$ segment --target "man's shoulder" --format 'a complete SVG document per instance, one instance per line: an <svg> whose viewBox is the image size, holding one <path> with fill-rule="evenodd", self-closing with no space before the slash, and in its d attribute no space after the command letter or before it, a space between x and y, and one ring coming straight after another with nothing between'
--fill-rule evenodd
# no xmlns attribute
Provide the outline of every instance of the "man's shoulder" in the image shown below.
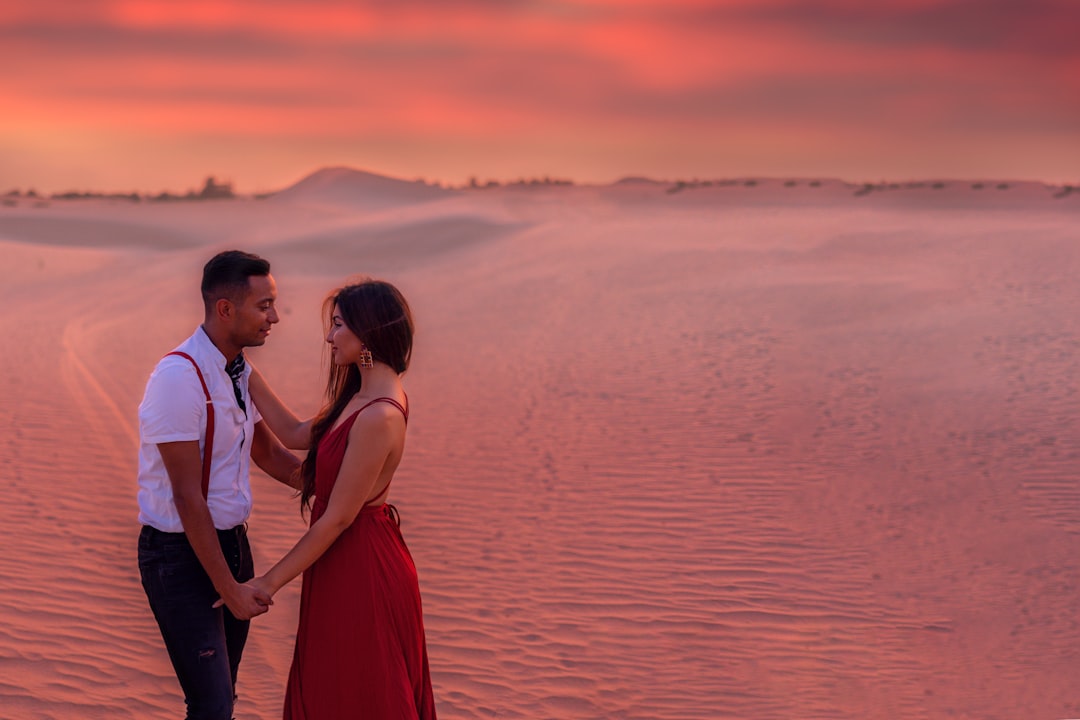
<svg viewBox="0 0 1080 720"><path fill-rule="evenodd" d="M203 330L197 329L195 333L159 359L151 376L151 382L158 381L175 381L186 382L188 378L195 379L197 367L200 372L204 372L201 368L206 363L197 335Z"/></svg>
<svg viewBox="0 0 1080 720"><path fill-rule="evenodd" d="M204 394L194 364L184 357L166 353L158 362L148 380L143 399L139 407L140 431L143 441L156 443L198 439L197 425L204 400ZM173 352L186 352L186 340Z"/></svg>
<svg viewBox="0 0 1080 720"><path fill-rule="evenodd" d="M211 356L214 347L200 326L195 332L162 357L158 364L164 363L162 362L192 364L184 355L189 357L202 367L213 363Z"/></svg>
<svg viewBox="0 0 1080 720"><path fill-rule="evenodd" d="M159 360L155 368L155 373L159 373L164 372L174 374L180 371L184 371L194 373L195 366L192 361L199 363L190 353L185 353L187 357L176 353L180 353L184 351L171 351Z"/></svg>
<svg viewBox="0 0 1080 720"><path fill-rule="evenodd" d="M147 391L151 393L159 393L184 392L194 388L199 385L195 366L185 358L174 355L168 355L159 360L147 383Z"/></svg>

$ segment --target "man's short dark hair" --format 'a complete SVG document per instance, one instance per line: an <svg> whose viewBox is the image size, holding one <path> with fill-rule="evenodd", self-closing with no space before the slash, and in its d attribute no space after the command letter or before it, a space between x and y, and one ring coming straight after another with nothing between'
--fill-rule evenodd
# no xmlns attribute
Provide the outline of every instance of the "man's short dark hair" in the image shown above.
<svg viewBox="0 0 1080 720"><path fill-rule="evenodd" d="M224 297L238 303L242 301L249 289L249 277L254 276L267 276L270 272L270 265L268 261L254 254L237 250L230 250L219 253L209 260L204 267L201 289L205 307L209 310L217 300Z"/></svg>

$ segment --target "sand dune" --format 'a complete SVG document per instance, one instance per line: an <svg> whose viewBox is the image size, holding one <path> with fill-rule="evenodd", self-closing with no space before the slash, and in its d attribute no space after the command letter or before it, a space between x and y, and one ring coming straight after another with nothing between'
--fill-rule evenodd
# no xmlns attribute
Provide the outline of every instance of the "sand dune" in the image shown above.
<svg viewBox="0 0 1080 720"><path fill-rule="evenodd" d="M410 205L434 200L453 195L454 191L427 184L421 181L404 181L344 167L322 169L304 178L293 185L274 194L270 200L275 203L282 202L292 204L308 203L321 206L330 205L341 205L355 209Z"/></svg>
<svg viewBox="0 0 1080 720"><path fill-rule="evenodd" d="M0 709L3 718L174 718L181 699L138 583L135 561L135 410L152 364L199 322L198 272L209 253L233 244L264 253L274 264L284 318L254 359L296 409L312 411L322 390L320 299L350 274L375 273L396 282L412 301L420 332L407 385L413 405L409 449L392 494L420 571L438 709L445 718L1061 718L1078 716L1080 528L1080 405L1078 196L1059 198L1040 186L973 190L968 184L855 194L843 183L671 188L670 184L628 182L606 187L507 187L454 193L338 171L267 200L165 204L77 201L0 208L0 362L0 507ZM290 658L299 589L293 586L255 627L241 674L239 718L277 718ZM257 562L265 568L303 531L294 499L260 476L252 532ZM356 199L372 183L385 195Z"/></svg>

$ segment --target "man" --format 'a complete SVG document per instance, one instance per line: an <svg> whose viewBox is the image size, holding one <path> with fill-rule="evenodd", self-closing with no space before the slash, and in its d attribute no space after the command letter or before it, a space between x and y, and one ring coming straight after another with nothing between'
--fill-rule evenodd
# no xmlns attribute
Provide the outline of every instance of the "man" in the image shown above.
<svg viewBox="0 0 1080 720"><path fill-rule="evenodd" d="M267 260L242 251L227 251L214 256L203 268L202 290L205 312L204 323L172 353L161 359L148 381L139 412L141 442L138 477L139 520L143 525L139 540L139 563L143 586L186 699L188 720L227 720L232 718L237 671L252 617L267 611L271 598L242 583L255 575L245 526L252 506L249 472L251 460L278 481L297 488L299 460L276 441L250 399L243 348L262 345L277 321L276 288ZM208 422L213 426L208 474L203 464ZM211 607L220 596L226 608Z"/></svg>

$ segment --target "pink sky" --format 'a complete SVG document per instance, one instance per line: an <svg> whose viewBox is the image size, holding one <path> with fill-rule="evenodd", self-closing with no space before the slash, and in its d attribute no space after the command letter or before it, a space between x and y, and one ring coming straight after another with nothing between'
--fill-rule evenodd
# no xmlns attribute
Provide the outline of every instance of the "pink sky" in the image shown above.
<svg viewBox="0 0 1080 720"><path fill-rule="evenodd" d="M0 0L0 189L183 190L210 174L233 181L242 192L277 189L322 166L343 164L401 177L461 182L470 177L508 179L546 175L609 182L629 174L673 178L739 176L833 176L857 181L952 176L1080 182L1080 4L1073 0L514 0L350 0L245 0L161 2L134 0Z"/></svg>

